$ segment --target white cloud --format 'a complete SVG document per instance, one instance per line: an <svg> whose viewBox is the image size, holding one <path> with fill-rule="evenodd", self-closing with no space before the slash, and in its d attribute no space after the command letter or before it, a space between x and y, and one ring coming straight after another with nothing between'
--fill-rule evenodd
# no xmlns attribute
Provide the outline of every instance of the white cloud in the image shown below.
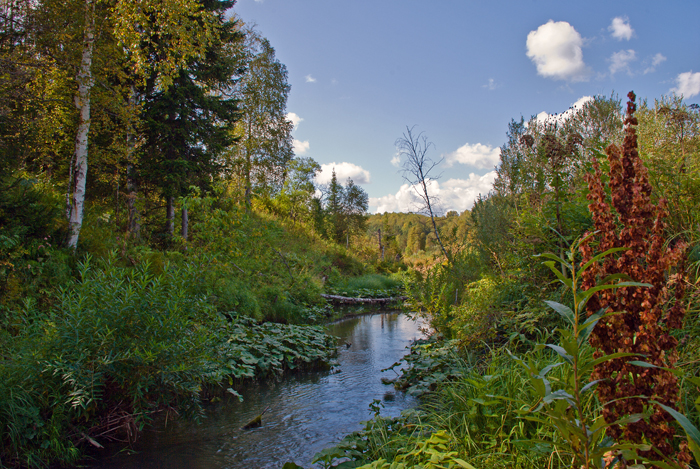
<svg viewBox="0 0 700 469"><path fill-rule="evenodd" d="M308 83L314 83L316 82L316 78L312 77L309 73L309 75L306 75L305 80Z"/></svg>
<svg viewBox="0 0 700 469"><path fill-rule="evenodd" d="M683 97L688 98L700 94L700 72L693 73L692 71L680 73L676 79L677 87L671 89L670 91L678 95L683 95Z"/></svg>
<svg viewBox="0 0 700 469"><path fill-rule="evenodd" d="M493 90L497 88L498 87L496 84L494 79L489 77L488 84L482 85L483 88L487 88L489 90Z"/></svg>
<svg viewBox="0 0 700 469"><path fill-rule="evenodd" d="M637 59L635 50L622 50L618 52L613 53L608 60L610 64L609 68L611 75L621 71L626 71L629 75L633 75L629 66L631 62L635 61Z"/></svg>
<svg viewBox="0 0 700 469"><path fill-rule="evenodd" d="M292 122L295 129L298 127L299 123L305 120L296 114L297 113L290 112L288 113L287 114L287 119Z"/></svg>
<svg viewBox="0 0 700 469"><path fill-rule="evenodd" d="M536 30L529 33L526 40L527 56L536 64L538 74L544 77L575 82L587 80L590 73L583 60L582 46L583 41L579 33L567 22L555 22L551 20Z"/></svg>
<svg viewBox="0 0 700 469"><path fill-rule="evenodd" d="M662 63L668 59L663 55L664 54L658 53L653 56L651 61L651 65L644 70L644 74L651 73L655 71L658 66Z"/></svg>
<svg viewBox="0 0 700 469"><path fill-rule="evenodd" d="M370 183L370 172L355 164L347 162L336 163L322 164L321 166L321 170L316 176L316 182L320 184L325 184L330 183L332 176L332 172L335 168L335 171L338 182L344 184L347 178L351 178L356 184L366 184Z"/></svg>
<svg viewBox="0 0 700 469"><path fill-rule="evenodd" d="M491 191L496 175L494 170L482 176L471 173L468 179L450 179L441 184L437 181L431 181L429 188L429 195L439 201L440 212L445 213L451 210L455 210L461 212L472 208L474 203L480 194L485 195ZM370 198L369 205L376 208L374 213L393 212L402 212L417 211L422 208L422 201L414 188L408 184L403 184L397 193L378 198Z"/></svg>
<svg viewBox="0 0 700 469"><path fill-rule="evenodd" d="M396 167L400 167L401 163L400 153L396 153L391 160L391 164Z"/></svg>
<svg viewBox="0 0 700 469"><path fill-rule="evenodd" d="M459 148L455 151L446 155L445 158L447 167L450 167L457 163L474 166L479 169L491 169L498 164L500 157L500 148L478 143L471 145L467 143Z"/></svg>
<svg viewBox="0 0 700 469"><path fill-rule="evenodd" d="M295 155L304 155L309 150L310 146L309 141L300 141L296 139L293 139L293 147Z"/></svg>
<svg viewBox="0 0 700 469"><path fill-rule="evenodd" d="M595 99L591 96L583 96L574 103L565 111L561 113L551 115L544 111L537 114L536 119L539 123L544 123L548 121L553 122L551 121L556 120L562 122L566 121L574 112L581 109L588 101Z"/></svg>
<svg viewBox="0 0 700 469"><path fill-rule="evenodd" d="M630 26L628 17L615 17L612 21L611 25L607 28L611 32L613 37L619 40L630 40L634 34L634 29Z"/></svg>

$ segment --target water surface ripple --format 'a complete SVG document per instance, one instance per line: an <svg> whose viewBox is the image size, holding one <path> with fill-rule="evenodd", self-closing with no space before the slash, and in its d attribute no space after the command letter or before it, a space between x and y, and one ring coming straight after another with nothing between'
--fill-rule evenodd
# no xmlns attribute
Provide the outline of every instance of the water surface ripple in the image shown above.
<svg viewBox="0 0 700 469"><path fill-rule="evenodd" d="M402 410L415 404L413 399L380 382L382 375L391 378L396 375L391 371L381 373L381 369L391 366L409 351L405 348L414 340L422 336L418 324L400 313L378 313L343 320L330 325L329 332L340 338L340 345L337 369L330 371L287 376L280 381L251 386L243 392L243 403L231 398L209 408L205 419L199 424L182 420L145 432L134 447L136 454L122 454L100 458L92 467L115 469L196 469L279 468L288 460L309 468L313 454L339 441L347 434L362 428L361 421L370 419L369 405L376 398L383 402L382 416L398 416ZM246 431L240 428L269 406L261 427Z"/></svg>

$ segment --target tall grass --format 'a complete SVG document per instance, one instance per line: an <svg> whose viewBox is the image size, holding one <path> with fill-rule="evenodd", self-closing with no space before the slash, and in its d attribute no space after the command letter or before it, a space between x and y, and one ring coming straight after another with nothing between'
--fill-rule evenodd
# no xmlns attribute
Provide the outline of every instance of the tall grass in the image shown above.
<svg viewBox="0 0 700 469"><path fill-rule="evenodd" d="M332 293L344 296L359 297L390 297L399 294L404 284L401 274L396 274L389 276L374 273L353 277L346 277L337 279L329 286L328 290Z"/></svg>

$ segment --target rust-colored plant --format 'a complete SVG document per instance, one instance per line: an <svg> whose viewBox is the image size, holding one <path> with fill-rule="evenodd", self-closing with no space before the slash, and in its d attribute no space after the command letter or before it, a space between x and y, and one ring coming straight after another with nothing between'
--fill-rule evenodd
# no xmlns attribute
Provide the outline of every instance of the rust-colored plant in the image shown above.
<svg viewBox="0 0 700 469"><path fill-rule="evenodd" d="M610 204L606 195L600 166L594 161L595 172L588 176L590 209L597 233L579 246L583 257L582 265L594 257L594 251L600 252L615 248L625 248L615 256L608 256L592 265L584 274L583 289L592 288L604 277L622 273L635 281L651 284L648 288L628 287L597 292L588 302L587 309L589 316L606 307L610 315L599 321L590 337L590 344L596 348L596 358L615 353L626 353L638 355L603 361L594 368L591 380L600 380L597 390L606 423L612 423L627 415L644 413L648 417L625 425L611 425L606 433L617 441L651 445L651 450L639 452L641 456L653 460L675 460L684 465L691 461L684 442L677 455L672 440L676 432L670 422L674 419L654 401L675 409L679 391L676 377L669 369L676 361L676 339L669 334L672 329L681 327L685 311L682 300L684 290L681 274L673 272L682 262L685 245L681 243L666 247L664 234L665 200L653 205L646 169L637 154L635 93L629 92L623 149L611 144L606 150L610 166ZM646 362L647 366L640 366L640 361Z"/></svg>

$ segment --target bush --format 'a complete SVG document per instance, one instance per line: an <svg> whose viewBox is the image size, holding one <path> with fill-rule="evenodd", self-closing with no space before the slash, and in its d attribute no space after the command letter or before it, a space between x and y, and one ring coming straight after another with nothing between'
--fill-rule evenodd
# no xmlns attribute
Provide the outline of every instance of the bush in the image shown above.
<svg viewBox="0 0 700 469"><path fill-rule="evenodd" d="M148 420L149 414L159 406L172 405L196 415L200 410L200 392L203 385L221 377L204 374L213 367L208 353L214 348L206 328L216 319L202 297L191 295L191 286L199 269L194 265L185 265L176 270L167 268L161 275L152 275L146 262L132 269L117 266L113 255L95 266L89 257L79 265L80 280L61 290L49 319L35 320L31 327L27 326L3 355L13 357L0 368L3 385L8 388L0 396L0 412L2 416L3 458L34 466L40 461L70 462L75 456L74 446L109 414L121 416L110 431L139 426Z"/></svg>

